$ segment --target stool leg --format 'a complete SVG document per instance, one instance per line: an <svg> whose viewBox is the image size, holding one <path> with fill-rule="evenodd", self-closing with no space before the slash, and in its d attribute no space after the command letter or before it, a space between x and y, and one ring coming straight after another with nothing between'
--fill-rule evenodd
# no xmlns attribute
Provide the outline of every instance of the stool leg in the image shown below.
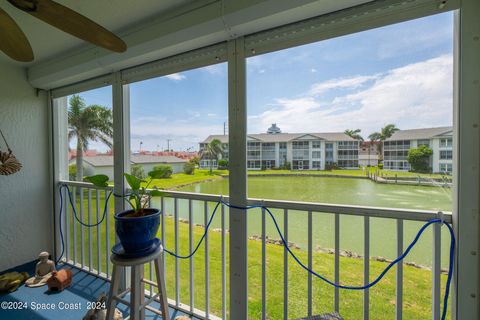
<svg viewBox="0 0 480 320"><path fill-rule="evenodd" d="M160 295L160 309L162 313L162 316L164 320L170 320L169 314L169 310L167 296L165 284L165 280L164 275L162 271L162 267L163 265L161 256L159 256L155 261L155 268L158 287L158 288Z"/></svg>
<svg viewBox="0 0 480 320"><path fill-rule="evenodd" d="M116 301L114 298L118 293L119 286L120 282L120 278L121 272L120 273L118 269L119 267L118 266L114 264L113 266L112 277L107 304L107 315L106 319L109 320L113 320L113 317L115 313Z"/></svg>
<svg viewBox="0 0 480 320"><path fill-rule="evenodd" d="M136 265L131 267L131 299L130 320L144 320L140 316L140 296L141 292L140 285L140 267L144 267L141 265Z"/></svg>
<svg viewBox="0 0 480 320"><path fill-rule="evenodd" d="M140 265L139 267L140 279L140 292L139 296L140 304L141 305L145 303L145 285L143 281L144 277L144 265ZM140 313L140 319L143 320L145 319L145 308L141 308Z"/></svg>

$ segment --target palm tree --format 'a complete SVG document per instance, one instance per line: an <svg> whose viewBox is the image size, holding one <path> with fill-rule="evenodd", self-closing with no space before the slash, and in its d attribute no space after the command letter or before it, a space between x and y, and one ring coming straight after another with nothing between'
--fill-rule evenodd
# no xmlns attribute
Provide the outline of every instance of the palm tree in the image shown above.
<svg viewBox="0 0 480 320"><path fill-rule="evenodd" d="M369 135L369 137L370 141L375 142L373 141L378 141L382 142L391 137L395 132L399 130L394 124L388 124L382 128L380 132L375 132ZM379 152L381 155L382 151L382 143L378 143Z"/></svg>
<svg viewBox="0 0 480 320"><path fill-rule="evenodd" d="M107 145L107 146L112 149L113 126L113 118L112 111L103 106L95 105L86 106L84 99L78 95L74 95L69 99L68 120L68 140L70 141L76 137L76 181L82 181L83 177L83 152L88 149L89 141L100 141Z"/></svg>
<svg viewBox="0 0 480 320"><path fill-rule="evenodd" d="M356 140L364 141L363 137L360 135L361 129L356 129L354 130L348 129L344 131L345 134L350 137Z"/></svg>
<svg viewBox="0 0 480 320"><path fill-rule="evenodd" d="M200 158L205 158L210 159L210 173L212 173L213 166L213 162L212 160L217 159L218 159L218 156L223 154L223 149L221 141L217 139L213 139L213 140L204 146L202 150L200 150L199 154Z"/></svg>

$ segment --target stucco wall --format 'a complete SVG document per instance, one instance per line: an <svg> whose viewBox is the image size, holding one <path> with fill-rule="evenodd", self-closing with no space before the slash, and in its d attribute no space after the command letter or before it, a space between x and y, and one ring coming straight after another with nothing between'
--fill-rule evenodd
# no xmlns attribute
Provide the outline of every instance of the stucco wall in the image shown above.
<svg viewBox="0 0 480 320"><path fill-rule="evenodd" d="M24 166L21 171L9 176L0 176L0 271L36 259L40 251L47 250L52 253L53 241L51 196L49 180L47 99L44 92L37 97L33 88L27 83L25 70L17 66L13 66L0 62L0 127L4 133L14 153ZM3 140L0 144L1 151L5 151Z"/></svg>

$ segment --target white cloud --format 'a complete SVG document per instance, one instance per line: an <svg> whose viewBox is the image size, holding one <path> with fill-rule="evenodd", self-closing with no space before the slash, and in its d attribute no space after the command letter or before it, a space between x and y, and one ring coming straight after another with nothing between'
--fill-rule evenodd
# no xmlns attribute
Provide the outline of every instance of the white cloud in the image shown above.
<svg viewBox="0 0 480 320"><path fill-rule="evenodd" d="M312 73L316 73L317 71L317 69L313 68L309 71Z"/></svg>
<svg viewBox="0 0 480 320"><path fill-rule="evenodd" d="M186 79L186 76L180 73L175 73L165 76L166 78L176 81L180 81Z"/></svg>
<svg viewBox="0 0 480 320"><path fill-rule="evenodd" d="M402 129L410 128L448 125L452 123L452 86L453 68L451 55L444 55L439 57L393 69L382 74L378 74L330 80L315 84L302 96L295 98L286 98L276 99L272 108L257 115L249 117L249 132L263 132L272 123L277 123L284 132L305 132L310 131L319 132L342 131L348 128L361 128L364 137L388 123L394 123ZM328 92L339 88L344 89L334 98L326 99L324 94Z"/></svg>
<svg viewBox="0 0 480 320"><path fill-rule="evenodd" d="M356 76L345 78L340 78L328 80L317 84L315 84L311 87L310 92L311 95L319 95L329 90L333 89L342 88L355 89L363 85L367 82L378 78L378 75L373 75L371 76Z"/></svg>

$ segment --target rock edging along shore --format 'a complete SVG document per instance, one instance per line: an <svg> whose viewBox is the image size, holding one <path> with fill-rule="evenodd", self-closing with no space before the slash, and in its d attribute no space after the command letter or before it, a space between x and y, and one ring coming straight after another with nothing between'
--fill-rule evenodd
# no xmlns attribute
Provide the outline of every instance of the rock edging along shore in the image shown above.
<svg viewBox="0 0 480 320"><path fill-rule="evenodd" d="M339 255L343 257L357 259L362 259L363 256L355 252L348 250L340 250ZM327 254L335 254L335 249L316 246L314 250L315 252ZM418 264L416 262L406 261L404 263L405 265L425 270L431 270L431 267ZM265 242L272 245L283 246L283 242L279 239L273 239L266 236ZM380 256L372 256L370 259L374 261L389 263L391 263L393 260ZM301 250L301 247L297 244L293 242L288 241L288 247L294 249ZM248 238L251 241L262 241L262 237L259 235L253 235ZM178 222L188 224L190 220L186 219L180 218ZM223 230L220 228L212 228L211 231L220 233ZM441 268L442 274L448 274L448 269ZM201 224L194 224L195 226L205 228L205 225ZM229 229L226 229L225 232L229 234ZM167 214L167 216L173 216Z"/></svg>

